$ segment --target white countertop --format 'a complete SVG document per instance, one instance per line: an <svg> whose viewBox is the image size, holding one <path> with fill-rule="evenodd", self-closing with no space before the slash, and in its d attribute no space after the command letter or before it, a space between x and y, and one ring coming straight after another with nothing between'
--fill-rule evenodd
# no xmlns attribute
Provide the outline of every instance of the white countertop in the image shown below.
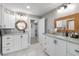
<svg viewBox="0 0 79 59"><path fill-rule="evenodd" d="M25 33L16 33L4 34L1 36L12 35L18 35L29 34L27 32Z"/></svg>
<svg viewBox="0 0 79 59"><path fill-rule="evenodd" d="M66 41L74 43L79 44L79 39L72 38L68 37L62 36L51 34L45 34L45 35L55 38Z"/></svg>

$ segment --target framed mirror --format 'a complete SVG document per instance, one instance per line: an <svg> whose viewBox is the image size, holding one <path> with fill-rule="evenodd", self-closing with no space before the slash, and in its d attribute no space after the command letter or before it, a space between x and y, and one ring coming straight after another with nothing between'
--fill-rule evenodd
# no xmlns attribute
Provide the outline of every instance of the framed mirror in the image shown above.
<svg viewBox="0 0 79 59"><path fill-rule="evenodd" d="M25 21L21 20L20 20L16 22L15 25L16 29L20 30L21 31L25 30L27 27L27 23Z"/></svg>

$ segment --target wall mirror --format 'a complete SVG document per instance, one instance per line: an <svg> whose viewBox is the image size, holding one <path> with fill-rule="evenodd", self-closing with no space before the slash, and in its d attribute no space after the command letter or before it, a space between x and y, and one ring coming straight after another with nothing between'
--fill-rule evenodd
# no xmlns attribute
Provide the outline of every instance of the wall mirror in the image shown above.
<svg viewBox="0 0 79 59"><path fill-rule="evenodd" d="M25 30L27 27L27 23L25 21L21 20L20 20L16 22L15 25L16 29L20 30L21 31Z"/></svg>

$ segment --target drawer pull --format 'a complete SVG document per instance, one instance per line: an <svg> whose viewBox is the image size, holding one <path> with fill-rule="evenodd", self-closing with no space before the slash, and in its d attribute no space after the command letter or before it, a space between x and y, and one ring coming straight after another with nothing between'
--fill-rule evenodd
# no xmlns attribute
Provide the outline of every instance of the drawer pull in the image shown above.
<svg viewBox="0 0 79 59"><path fill-rule="evenodd" d="M10 43L6 43L6 45L10 45Z"/></svg>
<svg viewBox="0 0 79 59"><path fill-rule="evenodd" d="M74 51L79 53L79 50L76 50Z"/></svg>
<svg viewBox="0 0 79 59"><path fill-rule="evenodd" d="M11 49L8 49L10 48L6 49L8 51Z"/></svg>
<svg viewBox="0 0 79 59"><path fill-rule="evenodd" d="M0 27L2 27L1 24Z"/></svg>
<svg viewBox="0 0 79 59"><path fill-rule="evenodd" d="M11 39L9 37L6 39Z"/></svg>
<svg viewBox="0 0 79 59"><path fill-rule="evenodd" d="M19 36L22 38L23 38L23 36Z"/></svg>

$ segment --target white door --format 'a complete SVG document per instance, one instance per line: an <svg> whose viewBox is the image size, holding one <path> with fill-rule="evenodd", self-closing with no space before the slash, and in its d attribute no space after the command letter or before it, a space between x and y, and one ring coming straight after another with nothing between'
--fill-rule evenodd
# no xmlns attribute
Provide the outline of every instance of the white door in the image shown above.
<svg viewBox="0 0 79 59"><path fill-rule="evenodd" d="M22 45L22 49L27 48L29 43L28 42L28 34L23 34L25 35L22 35L21 39Z"/></svg>
<svg viewBox="0 0 79 59"><path fill-rule="evenodd" d="M0 4L0 29L2 26L2 8Z"/></svg>
<svg viewBox="0 0 79 59"><path fill-rule="evenodd" d="M13 49L17 50L20 50L21 48L21 35L14 35L15 41L14 39L14 44L15 48Z"/></svg>
<svg viewBox="0 0 79 59"><path fill-rule="evenodd" d="M55 48L56 52L56 56L66 56L66 41L61 40L57 39L56 42L56 50Z"/></svg>
<svg viewBox="0 0 79 59"><path fill-rule="evenodd" d="M41 19L39 19L38 24L38 36L40 42L40 37L41 39L44 32L45 34L45 18Z"/></svg>
<svg viewBox="0 0 79 59"><path fill-rule="evenodd" d="M3 28L15 28L15 16L13 15L9 15L11 14L4 13L3 22Z"/></svg>
<svg viewBox="0 0 79 59"><path fill-rule="evenodd" d="M54 38L50 37L47 37L47 53L51 56L55 56L55 47Z"/></svg>

